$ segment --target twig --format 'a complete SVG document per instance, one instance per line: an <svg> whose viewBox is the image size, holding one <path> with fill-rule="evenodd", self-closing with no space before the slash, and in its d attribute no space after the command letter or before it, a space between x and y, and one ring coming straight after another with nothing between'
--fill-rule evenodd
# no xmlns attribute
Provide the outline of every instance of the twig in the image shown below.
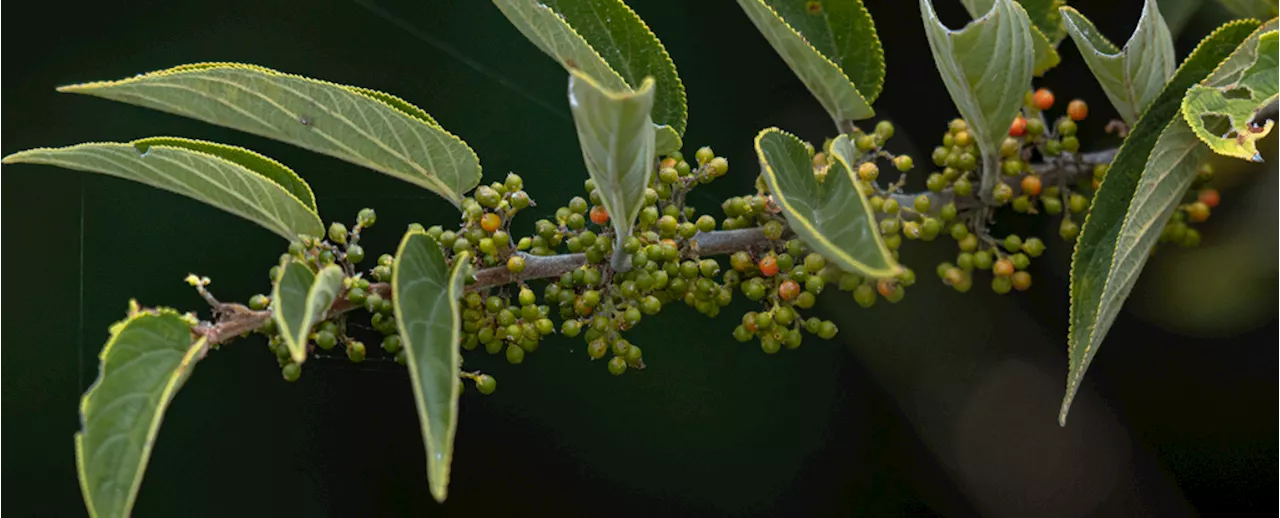
<svg viewBox="0 0 1280 518"><path fill-rule="evenodd" d="M513 274L503 265L481 269L474 274L475 281L466 287L467 291L476 291L512 283L537 279L558 277L587 263L585 253L538 256L517 252L525 260L525 268L520 274ZM220 303L215 306L218 322L200 324L193 331L198 335L206 337L211 345L222 343L259 328L272 317L271 310L257 311L236 303ZM761 227L745 229L699 232L691 240L689 252L701 256L723 255L759 247L770 242ZM1094 165L1111 162L1117 150L1111 149L1078 155L1065 154L1048 162L1032 165L1031 170L1042 177L1045 184L1072 183L1091 173ZM956 198L951 188L938 193L900 193L890 195L904 207L911 207L916 197L923 194L929 197L932 202L930 212L935 214L946 203ZM333 304L328 312L329 317L357 309L341 295ZM390 284L381 282L369 284L368 293L378 293L384 300L392 297ZM976 197L962 197L957 200L960 211L985 207ZM1019 192L1021 175L1001 178L1013 187L1015 193Z"/></svg>

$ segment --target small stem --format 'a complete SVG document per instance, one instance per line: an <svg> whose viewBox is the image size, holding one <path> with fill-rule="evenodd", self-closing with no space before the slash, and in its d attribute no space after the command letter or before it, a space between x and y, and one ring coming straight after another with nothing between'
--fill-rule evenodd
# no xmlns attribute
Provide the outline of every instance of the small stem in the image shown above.
<svg viewBox="0 0 1280 518"><path fill-rule="evenodd" d="M587 264L586 256L582 253L536 256L521 252L515 252L525 259L525 268L520 274L513 274L503 265L481 269L475 273L475 282L466 287L467 291L477 291L508 284L543 278L554 278ZM237 303L220 303L207 296L218 315L218 323L202 323L192 330L195 334L206 337L210 346L226 342L259 328L273 316L270 310L256 311ZM1092 173L1093 166L1110 162L1116 154L1116 148L1077 155L1066 153L1047 162L1031 165L1031 172L1039 174L1047 185L1071 184ZM698 232L690 242L689 251L699 256L722 255L755 248L772 243L765 235L762 226L744 229ZM959 210L972 210L987 207L981 201L973 197L956 198L950 188L938 193L899 193L890 195L904 207L912 207L916 197L923 194L929 197L931 202L930 213L937 213L945 203L956 200ZM331 317L354 310L358 307L349 303L344 295L335 300L326 316ZM386 283L372 283L367 291L388 299L392 297L390 284ZM1021 175L1000 177L1018 193L1020 190Z"/></svg>

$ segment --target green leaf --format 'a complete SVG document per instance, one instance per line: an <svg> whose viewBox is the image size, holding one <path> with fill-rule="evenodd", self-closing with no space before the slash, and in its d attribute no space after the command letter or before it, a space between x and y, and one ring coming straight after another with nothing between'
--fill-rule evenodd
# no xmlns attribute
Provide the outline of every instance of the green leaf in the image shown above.
<svg viewBox="0 0 1280 518"><path fill-rule="evenodd" d="M1243 51L1242 61L1252 60L1248 67L1236 73L1229 73L1217 78L1212 77L1204 84L1194 86L1189 89L1182 103L1182 112L1187 123L1199 138L1216 153L1259 162L1263 161L1256 147L1256 141L1267 135L1273 129L1274 121L1268 119L1261 128L1250 123L1259 110L1277 99L1278 86L1277 47L1277 31L1270 30L1255 40L1247 41L1224 65L1237 65L1232 61ZM1224 118L1229 129L1209 127Z"/></svg>
<svg viewBox="0 0 1280 518"><path fill-rule="evenodd" d="M651 115L654 123L670 127L679 136L683 136L687 125L688 112L684 88L673 63L664 46L633 10L620 0L493 0L495 4L523 35L568 70L579 69L608 90L620 92L640 89L648 76L654 79L654 98Z"/></svg>
<svg viewBox="0 0 1280 518"><path fill-rule="evenodd" d="M1033 71L1033 47L1030 23L1024 10L1011 0L997 0L986 14L957 31L948 30L938 18L929 0L919 0L925 27L936 65L952 99L978 145L983 158L982 198L990 199L990 189L998 180L1000 159L999 146L1022 105Z"/></svg>
<svg viewBox="0 0 1280 518"><path fill-rule="evenodd" d="M344 275L342 269L333 263L325 267L316 275L307 264L297 260L290 260L283 264L275 284L272 297L273 317L288 348L293 362L300 364L306 360L306 348L313 326L321 322L342 288Z"/></svg>
<svg viewBox="0 0 1280 518"><path fill-rule="evenodd" d="M155 137L124 143L88 143L60 148L39 148L18 152L3 158L3 164L26 163L53 165L70 169L116 176L189 197L246 219L288 239L295 240L301 235L320 236L324 235L324 225L315 210L315 200L309 187L293 171L269 158L245 149L209 142L169 137Z"/></svg>
<svg viewBox="0 0 1280 518"><path fill-rule="evenodd" d="M846 135L839 135L833 143L834 159L822 182L815 176L811 157L801 140L777 128L769 128L760 132L755 139L755 147L761 164L762 174L773 198L781 208L791 229L811 248L836 263L842 270L876 278L895 277L901 270L884 243L875 218L863 193L858 189L850 157L853 149Z"/></svg>
<svg viewBox="0 0 1280 518"><path fill-rule="evenodd" d="M1034 51L1034 62L1033 75L1039 77L1059 64L1061 59L1056 47L1065 34L1061 22L1061 17L1054 6L1066 4L1064 0L1018 0L1031 21L1031 32ZM977 18L991 9L996 0L961 0L971 17Z"/></svg>
<svg viewBox="0 0 1280 518"><path fill-rule="evenodd" d="M655 137L655 151L656 155L665 155L680 150L683 145L681 137L674 129L669 126L663 125L654 125Z"/></svg>
<svg viewBox="0 0 1280 518"><path fill-rule="evenodd" d="M1274 0L1219 0L1220 3L1236 16L1242 18L1270 19L1280 14L1280 5Z"/></svg>
<svg viewBox="0 0 1280 518"><path fill-rule="evenodd" d="M425 233L410 231L404 237L398 248L393 266L392 288L397 325L402 337L427 455L427 469L431 493L438 502L446 500L458 414L458 401L460 393L460 309L457 303L463 292L464 274L469 258L466 252L454 255L452 270L447 263L440 245Z"/></svg>
<svg viewBox="0 0 1280 518"><path fill-rule="evenodd" d="M1239 21L1226 24L1202 41L1177 71L1134 126L1110 166L1106 177L1098 190L1075 247L1071 272L1071 309L1068 351L1069 371L1066 391L1058 420L1064 427L1068 411L1085 373L1130 291L1173 204L1182 196L1204 150L1178 113L1184 91L1209 75L1259 24L1253 21Z"/></svg>
<svg viewBox="0 0 1280 518"><path fill-rule="evenodd" d="M1157 95L1175 70L1176 62L1171 34L1153 0L1145 0L1141 16L1134 31L1123 49L1119 49L1102 35L1090 20L1071 7L1062 7L1064 24L1088 66L1111 102L1125 122L1132 126Z"/></svg>
<svg viewBox="0 0 1280 518"><path fill-rule="evenodd" d="M262 67L233 63L201 63L148 73L116 81L96 82L60 87L59 91L92 95L172 113L285 142L373 169L425 188L459 204L464 193L478 185L482 173L477 156L465 142L442 128L424 111L390 94L287 74Z"/></svg>
<svg viewBox="0 0 1280 518"><path fill-rule="evenodd" d="M838 127L845 128L849 122L875 116L871 105L882 90L885 72L883 51L871 17L860 0L820 0L812 2L788 2L780 0L738 0L739 4L761 33L828 112Z"/></svg>
<svg viewBox="0 0 1280 518"><path fill-rule="evenodd" d="M636 91L617 92L606 90L580 71L572 70L569 82L569 99L586 168L601 195L602 202L610 217L621 250L621 238L631 235L631 227L644 203L644 195L654 168L655 140L649 115L653 98L653 81L647 81ZM617 269L625 269L621 254L615 254L613 266Z"/></svg>
<svg viewBox="0 0 1280 518"><path fill-rule="evenodd" d="M75 436L76 460L82 492L90 517L125 517L130 515L165 411L197 362L203 358L208 348L205 339L194 340L189 320L171 309L143 310L132 300L129 316L111 327L111 336L99 356L101 361L99 377L83 396L80 409L82 428Z"/></svg>
<svg viewBox="0 0 1280 518"><path fill-rule="evenodd" d="M1159 3L1160 12L1166 23L1174 40L1176 40L1181 32L1192 18L1201 8L1203 4L1203 0L1161 0Z"/></svg>

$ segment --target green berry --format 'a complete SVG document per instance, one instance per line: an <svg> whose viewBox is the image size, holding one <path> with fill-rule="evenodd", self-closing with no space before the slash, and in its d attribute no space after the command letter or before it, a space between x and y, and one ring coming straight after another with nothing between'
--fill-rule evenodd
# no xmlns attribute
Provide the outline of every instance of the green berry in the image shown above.
<svg viewBox="0 0 1280 518"><path fill-rule="evenodd" d="M521 364L524 359L525 353L524 349L515 344L509 344L506 349L506 359L511 364Z"/></svg>
<svg viewBox="0 0 1280 518"><path fill-rule="evenodd" d="M696 226L697 230L703 232L710 232L715 230L716 222L714 218L709 215L704 214L697 219Z"/></svg>
<svg viewBox="0 0 1280 518"><path fill-rule="evenodd" d="M357 224L363 228L368 228L374 226L376 219L376 214L374 210L370 208L364 208L359 211L357 217Z"/></svg>
<svg viewBox="0 0 1280 518"><path fill-rule="evenodd" d="M1011 253L1017 252L1021 249L1022 243L1022 239L1015 234L1011 234L1003 240L1003 245L1006 250Z"/></svg>
<svg viewBox="0 0 1280 518"><path fill-rule="evenodd" d="M868 308L874 305L876 301L876 296L875 289L869 284L861 284L856 287L853 292L853 298L859 305L865 308Z"/></svg>
<svg viewBox="0 0 1280 518"><path fill-rule="evenodd" d="M608 369L611 374L615 376L619 376L626 372L627 368L627 363L623 356L615 356L608 362Z"/></svg>
<svg viewBox="0 0 1280 518"><path fill-rule="evenodd" d="M337 222L333 222L328 229L328 234L330 241L339 245L346 244L348 236L348 231L344 224Z"/></svg>
<svg viewBox="0 0 1280 518"><path fill-rule="evenodd" d="M483 395L491 395L496 389L496 379L489 375L481 374L475 378L476 389Z"/></svg>
<svg viewBox="0 0 1280 518"><path fill-rule="evenodd" d="M353 340L348 342L346 350L348 358L353 362L358 363L364 361L366 354L366 347L362 342Z"/></svg>
<svg viewBox="0 0 1280 518"><path fill-rule="evenodd" d="M1068 207L1071 213L1075 214L1079 214L1085 211L1088 207L1088 199L1082 195L1074 192L1069 199Z"/></svg>
<svg viewBox="0 0 1280 518"><path fill-rule="evenodd" d="M336 345L337 341L334 332L323 330L316 334L314 341L317 346L325 350L330 350Z"/></svg>
<svg viewBox="0 0 1280 518"><path fill-rule="evenodd" d="M285 364L282 368L282 376L286 381L293 382L299 380L301 373L301 366L293 362Z"/></svg>
<svg viewBox="0 0 1280 518"><path fill-rule="evenodd" d="M346 248L346 258L350 263L355 264L362 262L365 257L365 253L362 247L353 243Z"/></svg>
<svg viewBox="0 0 1280 518"><path fill-rule="evenodd" d="M393 354L401 350L403 343L401 337L393 334L385 337L381 344L382 349Z"/></svg>
<svg viewBox="0 0 1280 518"><path fill-rule="evenodd" d="M817 335L823 339L831 339L837 334L838 330L837 325L830 321L823 321L819 327Z"/></svg>

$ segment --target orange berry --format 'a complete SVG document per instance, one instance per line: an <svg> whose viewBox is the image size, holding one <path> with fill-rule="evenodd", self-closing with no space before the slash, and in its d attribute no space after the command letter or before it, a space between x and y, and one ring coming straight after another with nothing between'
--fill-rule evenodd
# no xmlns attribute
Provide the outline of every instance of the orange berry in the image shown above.
<svg viewBox="0 0 1280 518"><path fill-rule="evenodd" d="M893 295L895 288L893 281L885 279L877 281L877 290L880 295L887 298Z"/></svg>
<svg viewBox="0 0 1280 518"><path fill-rule="evenodd" d="M677 161L672 158L666 158L661 161L659 169L664 168L675 168Z"/></svg>
<svg viewBox="0 0 1280 518"><path fill-rule="evenodd" d="M763 276L768 277L772 277L778 273L778 266L775 257L770 255L763 258L759 261L759 268Z"/></svg>
<svg viewBox="0 0 1280 518"><path fill-rule="evenodd" d="M1020 115L1017 115L1009 127L1008 134L1012 137L1020 137L1024 135L1026 130L1026 119Z"/></svg>
<svg viewBox="0 0 1280 518"><path fill-rule="evenodd" d="M1067 114L1069 118L1075 121L1080 121L1086 118L1088 114L1088 105L1082 100L1078 99L1074 99L1068 103Z"/></svg>
<svg viewBox="0 0 1280 518"><path fill-rule="evenodd" d="M501 219L497 214L491 213L486 213L481 218L480 223L481 227L484 231L492 233L499 229L501 225Z"/></svg>
<svg viewBox="0 0 1280 518"><path fill-rule="evenodd" d="M597 205L592 207L589 213L589 216L592 222L598 225L603 225L608 222L609 216L606 209L601 205Z"/></svg>
<svg viewBox="0 0 1280 518"><path fill-rule="evenodd" d="M1216 208L1220 202L1220 193L1215 189L1207 188L1200 191L1198 196L1198 200L1210 208Z"/></svg>
<svg viewBox="0 0 1280 518"><path fill-rule="evenodd" d="M1025 271L1018 271L1013 274L1011 279L1013 288L1019 291L1025 291L1031 287L1031 275Z"/></svg>
<svg viewBox="0 0 1280 518"><path fill-rule="evenodd" d="M1055 99L1053 93L1049 90L1045 88L1041 88L1036 90L1033 96L1033 102L1038 109L1042 110L1047 110L1053 106Z"/></svg>
<svg viewBox="0 0 1280 518"><path fill-rule="evenodd" d="M781 284L778 289L779 296L784 300L788 301L793 300L800 294L800 285L795 280L789 279Z"/></svg>
<svg viewBox="0 0 1280 518"><path fill-rule="evenodd" d="M1015 268L1011 260L1005 258L1001 258L994 263L992 270L994 275L1001 276L1009 276L1013 274L1015 270Z"/></svg>
<svg viewBox="0 0 1280 518"><path fill-rule="evenodd" d="M1037 175L1032 174L1023 178L1021 182L1021 188L1024 194L1030 196L1036 196L1040 194L1042 189L1042 183L1040 179Z"/></svg>

